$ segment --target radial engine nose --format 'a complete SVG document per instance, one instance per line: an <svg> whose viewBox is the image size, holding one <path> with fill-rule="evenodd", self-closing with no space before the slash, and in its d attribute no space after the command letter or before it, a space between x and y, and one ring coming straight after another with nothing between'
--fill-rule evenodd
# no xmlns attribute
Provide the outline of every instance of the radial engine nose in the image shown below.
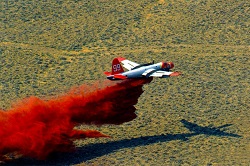
<svg viewBox="0 0 250 166"><path fill-rule="evenodd" d="M174 68L174 63L172 62L167 62L168 66L169 70L170 69Z"/></svg>
<svg viewBox="0 0 250 166"><path fill-rule="evenodd" d="M162 68L168 70L173 68L174 66L173 62L162 62Z"/></svg>

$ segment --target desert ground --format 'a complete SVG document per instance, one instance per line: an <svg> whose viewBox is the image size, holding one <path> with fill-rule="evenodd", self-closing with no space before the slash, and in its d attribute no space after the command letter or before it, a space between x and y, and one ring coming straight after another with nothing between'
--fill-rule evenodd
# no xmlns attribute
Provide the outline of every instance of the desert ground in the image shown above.
<svg viewBox="0 0 250 166"><path fill-rule="evenodd" d="M250 40L249 27L250 23L249 10L250 3L246 1L186 1L182 0L174 1L166 0L134 1L136 2L105 0L83 1L10 1L1 1L0 41L0 106L2 110L8 111L16 101L23 99L32 95L45 99L65 93L72 87L107 79L102 72L111 70L111 62L114 57L121 56L138 63L173 61L175 65L174 70L182 72L181 76L164 79L154 78L152 82L143 86L144 93L140 97L136 106L137 118L129 122L119 125L107 125L99 126L82 124L76 127L80 129L94 129L111 136L111 138L83 139L75 141L76 151L55 154L46 160L38 160L30 158L22 157L8 161L4 165L156 165L250 165L250 106L249 102L250 92L250 59Z"/></svg>

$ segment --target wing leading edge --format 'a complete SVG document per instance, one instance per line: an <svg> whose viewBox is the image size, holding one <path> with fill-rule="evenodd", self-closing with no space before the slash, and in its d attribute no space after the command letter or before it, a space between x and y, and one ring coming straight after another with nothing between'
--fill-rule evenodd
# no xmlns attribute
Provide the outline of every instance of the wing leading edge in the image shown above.
<svg viewBox="0 0 250 166"><path fill-rule="evenodd" d="M181 74L178 72L171 72L159 70L149 69L145 71L142 75L146 77L164 77L162 78L167 77L174 76L178 76Z"/></svg>
<svg viewBox="0 0 250 166"><path fill-rule="evenodd" d="M127 69L127 70L131 70L135 67L140 65L140 64L133 62L124 58L120 58L122 57L118 58L118 59L120 62L121 64L122 62L123 67Z"/></svg>

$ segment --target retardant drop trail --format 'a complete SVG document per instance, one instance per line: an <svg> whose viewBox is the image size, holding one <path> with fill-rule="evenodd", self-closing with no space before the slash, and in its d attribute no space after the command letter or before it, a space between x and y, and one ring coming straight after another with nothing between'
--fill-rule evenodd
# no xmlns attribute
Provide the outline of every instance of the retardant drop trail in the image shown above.
<svg viewBox="0 0 250 166"><path fill-rule="evenodd" d="M0 160L9 154L15 154L40 159L46 159L51 153L58 152L64 152L71 151L75 147L73 142L76 139L106 137L108 136L97 131L91 130L82 131L73 129L76 126L80 124L94 124L98 125L107 124L121 124L132 120L136 117L134 105L137 103L139 97L143 92L142 86L152 81L152 79L137 79L133 80L130 80L114 82L104 82L100 84L96 84L91 86L85 85L72 89L69 93L59 97L48 100L43 100L36 97L30 97L15 104L12 109L5 111L0 111Z"/></svg>

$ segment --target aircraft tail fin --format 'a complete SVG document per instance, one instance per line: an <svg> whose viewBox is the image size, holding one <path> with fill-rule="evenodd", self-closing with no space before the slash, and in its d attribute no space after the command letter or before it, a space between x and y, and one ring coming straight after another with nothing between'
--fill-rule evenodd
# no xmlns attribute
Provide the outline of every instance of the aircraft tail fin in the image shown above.
<svg viewBox="0 0 250 166"><path fill-rule="evenodd" d="M112 75L117 74L124 72L123 67L122 67L118 58L114 58L116 59L113 59L112 64L112 72L111 73Z"/></svg>

